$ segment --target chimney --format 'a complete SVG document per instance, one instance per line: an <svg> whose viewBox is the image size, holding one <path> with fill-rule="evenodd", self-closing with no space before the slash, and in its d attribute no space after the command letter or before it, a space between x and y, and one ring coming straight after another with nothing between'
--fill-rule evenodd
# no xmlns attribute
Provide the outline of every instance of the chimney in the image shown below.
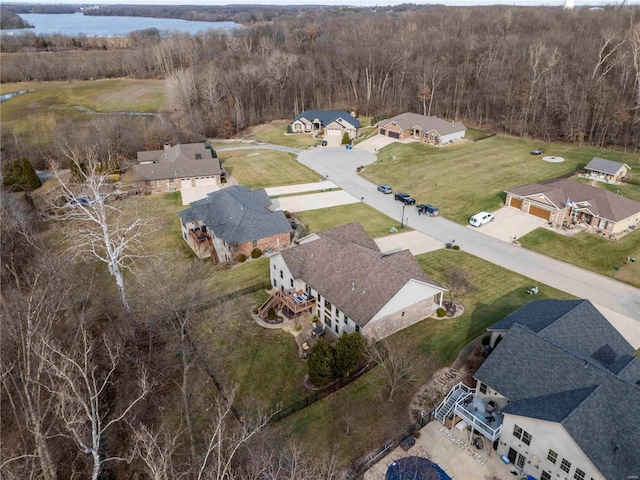
<svg viewBox="0 0 640 480"><path fill-rule="evenodd" d="M167 150L171 148L171 143L169 142L164 142L163 146L164 150Z"/></svg>
<svg viewBox="0 0 640 480"><path fill-rule="evenodd" d="M355 281L353 281L352 284L352 291L355 291Z"/></svg>

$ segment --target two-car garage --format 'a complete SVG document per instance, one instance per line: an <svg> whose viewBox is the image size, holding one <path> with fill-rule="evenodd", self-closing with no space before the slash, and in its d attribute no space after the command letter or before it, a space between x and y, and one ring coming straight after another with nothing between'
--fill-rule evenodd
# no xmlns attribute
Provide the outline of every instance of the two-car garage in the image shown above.
<svg viewBox="0 0 640 480"><path fill-rule="evenodd" d="M528 208L528 214L541 218L548 221L550 219L551 211L537 206L529 203ZM509 206L522 210L522 198L518 198L511 196L509 200Z"/></svg>

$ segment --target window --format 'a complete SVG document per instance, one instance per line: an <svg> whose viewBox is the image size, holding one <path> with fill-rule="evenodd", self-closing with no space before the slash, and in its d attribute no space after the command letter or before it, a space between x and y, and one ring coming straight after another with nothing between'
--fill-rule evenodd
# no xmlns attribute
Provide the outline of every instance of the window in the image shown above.
<svg viewBox="0 0 640 480"><path fill-rule="evenodd" d="M545 471L543 471L541 475L541 480L551 480L551 474Z"/></svg>
<svg viewBox="0 0 640 480"><path fill-rule="evenodd" d="M284 271L280 270L280 278L283 279L283 272Z"/></svg>
<svg viewBox="0 0 640 480"><path fill-rule="evenodd" d="M324 319L325 324L330 327L332 326L331 322L331 318L330 316L326 316Z"/></svg>
<svg viewBox="0 0 640 480"><path fill-rule="evenodd" d="M252 246L254 247L252 248L257 248L258 246L258 241L256 240L254 240Z"/></svg>
<svg viewBox="0 0 640 480"><path fill-rule="evenodd" d="M330 311L332 307L331 303L326 299L325 298L324 304L325 308Z"/></svg>
<svg viewBox="0 0 640 480"><path fill-rule="evenodd" d="M175 181L175 179L174 178L170 178L169 181L169 182L173 184Z"/></svg>
<svg viewBox="0 0 640 480"><path fill-rule="evenodd" d="M402 311L402 312L401 316L404 317L405 315L405 311Z"/></svg>
<svg viewBox="0 0 640 480"><path fill-rule="evenodd" d="M160 180L156 180L155 183L156 186L160 186L161 184Z"/></svg>
<svg viewBox="0 0 640 480"><path fill-rule="evenodd" d="M513 435L517 438L522 440L526 445L530 445L532 437L529 433L521 429L519 426L515 425L514 428Z"/></svg>
<svg viewBox="0 0 640 480"><path fill-rule="evenodd" d="M561 465L560 467L564 472L569 473L571 468L571 463L565 459L562 459Z"/></svg>
<svg viewBox="0 0 640 480"><path fill-rule="evenodd" d="M294 281L292 278L290 281L290 286L293 287L294 285Z"/></svg>
<svg viewBox="0 0 640 480"><path fill-rule="evenodd" d="M273 283L273 285L276 289L277 287L277 282L274 278Z"/></svg>
<svg viewBox="0 0 640 480"><path fill-rule="evenodd" d="M149 187L151 185L150 182L151 181L145 181L145 186Z"/></svg>
<svg viewBox="0 0 640 480"><path fill-rule="evenodd" d="M480 382L479 389L480 393L485 394L487 393L487 385L483 384L485 383Z"/></svg>
<svg viewBox="0 0 640 480"><path fill-rule="evenodd" d="M547 456L547 460L554 464L556 463L557 459L557 453L550 449Z"/></svg>
<svg viewBox="0 0 640 480"><path fill-rule="evenodd" d="M574 475L574 479L579 480L584 480L586 475L585 472L578 468L577 467Z"/></svg>
<svg viewBox="0 0 640 480"><path fill-rule="evenodd" d="M355 331L358 332L360 331L360 329L359 325L356 324L355 327Z"/></svg>
<svg viewBox="0 0 640 480"><path fill-rule="evenodd" d="M275 270L276 270L276 266L274 263L273 268Z"/></svg>

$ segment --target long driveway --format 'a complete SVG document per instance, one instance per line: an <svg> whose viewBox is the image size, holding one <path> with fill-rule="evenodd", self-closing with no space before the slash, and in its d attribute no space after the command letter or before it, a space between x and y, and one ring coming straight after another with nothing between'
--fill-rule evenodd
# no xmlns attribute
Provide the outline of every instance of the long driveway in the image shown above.
<svg viewBox="0 0 640 480"><path fill-rule="evenodd" d="M361 151L337 149L315 149L300 153L298 160L357 198L363 198L364 203L399 221L404 212L404 223L416 230L444 243L454 240L463 250L500 266L581 298L589 299L596 305L616 313L625 325L615 325L623 328L625 336L637 349L640 345L640 290L614 280L488 236L440 217L419 217L414 207L407 207L403 210L401 204L393 199L393 195L385 195L376 191L376 186L358 175L355 168L377 161L375 155Z"/></svg>

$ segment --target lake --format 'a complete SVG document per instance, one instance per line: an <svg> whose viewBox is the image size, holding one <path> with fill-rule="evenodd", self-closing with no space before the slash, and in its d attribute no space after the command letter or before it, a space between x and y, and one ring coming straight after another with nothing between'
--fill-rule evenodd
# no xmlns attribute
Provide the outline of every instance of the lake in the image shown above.
<svg viewBox="0 0 640 480"><path fill-rule="evenodd" d="M25 21L31 24L36 28L22 29L2 30L2 34L15 35L27 32L37 35L44 34L60 34L68 36L75 36L83 34L87 36L124 37L136 30L155 28L164 33L174 31L193 34L211 29L228 29L240 26L233 22L213 22L191 21L176 19L141 17L111 16L86 16L81 13L74 14L19 14Z"/></svg>

